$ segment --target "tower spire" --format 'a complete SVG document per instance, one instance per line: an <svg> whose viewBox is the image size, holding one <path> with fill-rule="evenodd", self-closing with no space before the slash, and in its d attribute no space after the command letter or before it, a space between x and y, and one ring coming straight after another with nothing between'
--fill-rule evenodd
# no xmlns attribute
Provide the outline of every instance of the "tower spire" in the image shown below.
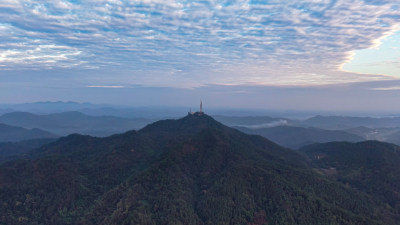
<svg viewBox="0 0 400 225"><path fill-rule="evenodd" d="M200 113L203 113L202 106L202 101L200 101Z"/></svg>

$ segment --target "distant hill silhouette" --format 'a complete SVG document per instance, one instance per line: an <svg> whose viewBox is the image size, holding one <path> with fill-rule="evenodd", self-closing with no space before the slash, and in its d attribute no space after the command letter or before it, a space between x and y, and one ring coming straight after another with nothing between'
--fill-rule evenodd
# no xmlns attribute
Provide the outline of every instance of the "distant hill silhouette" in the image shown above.
<svg viewBox="0 0 400 225"><path fill-rule="evenodd" d="M386 117L382 118L364 117L357 117L335 116L316 116L306 120L301 123L303 125L321 128L326 129L331 129L335 130L342 129L346 129L363 126L371 128L394 127L400 127L400 117Z"/></svg>
<svg viewBox="0 0 400 225"><path fill-rule="evenodd" d="M54 138L58 136L56 135L51 133L40 129L35 128L31 129L28 129L20 127L12 126L0 123L0 142L15 142L23 140L35 139L44 138Z"/></svg>
<svg viewBox="0 0 400 225"><path fill-rule="evenodd" d="M119 105L109 104L97 104L87 103L55 101L47 101L43 102L37 102L17 104L0 104L0 115L11 112L29 112L35 114L50 114L74 111L77 111L92 116L110 116L128 118L163 118L180 116L184 115L183 111L187 110L187 107L178 107L156 106L142 106L136 107Z"/></svg>
<svg viewBox="0 0 400 225"><path fill-rule="evenodd" d="M72 112L67 112L44 115L40 115L24 112L14 112L5 114L0 117L0 123L28 128L40 128L62 136L74 133L87 134L95 136L107 136L112 134L119 133L134 129L140 129L152 121L148 119L130 119L108 116L89 116L79 112L74 111Z"/></svg>
<svg viewBox="0 0 400 225"><path fill-rule="evenodd" d="M251 134L257 134L267 138L272 141L283 146L295 149L314 143L322 143L336 141L341 141L358 142L366 140L359 136L342 131L338 131L324 130L323 129L308 127L310 128L287 126L279 126L275 127L256 129L250 129L242 127L235 127L238 129L246 133Z"/></svg>
<svg viewBox="0 0 400 225"><path fill-rule="evenodd" d="M344 131L346 132L355 134L360 136L366 139L367 140L375 140L387 142L392 143L399 145L400 145L400 127L396 127L370 128L362 126L361 127L357 127L345 130Z"/></svg>
<svg viewBox="0 0 400 225"><path fill-rule="evenodd" d="M345 185L318 173L310 166L307 157L297 152L282 147L260 136L248 135L223 125L207 115L193 114L178 120L163 120L149 125L138 131L132 131L104 138L98 138L74 134L32 151L29 159L5 163L0 166L0 224L193 224L373 224L396 224L400 216L393 207L377 200L374 196Z"/></svg>

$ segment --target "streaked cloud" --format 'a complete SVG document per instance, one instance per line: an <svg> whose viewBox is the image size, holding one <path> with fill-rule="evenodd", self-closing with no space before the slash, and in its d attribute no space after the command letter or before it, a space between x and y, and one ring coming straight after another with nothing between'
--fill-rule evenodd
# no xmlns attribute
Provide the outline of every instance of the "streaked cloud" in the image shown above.
<svg viewBox="0 0 400 225"><path fill-rule="evenodd" d="M371 88L371 90L382 91L391 91L400 90L400 86L392 86L388 87L383 87Z"/></svg>
<svg viewBox="0 0 400 225"><path fill-rule="evenodd" d="M266 123L255 125L232 125L234 126L245 127L250 129L254 129L269 128L279 126L283 126L288 125L288 121L283 119L279 119L279 120L268 123Z"/></svg>
<svg viewBox="0 0 400 225"><path fill-rule="evenodd" d="M24 73L31 70L46 71L49 76L54 76L62 69L64 75L81 71L86 80L108 79L114 82L130 85L135 84L154 86L181 87L196 87L213 84L220 85L271 85L304 86L392 79L394 76L358 74L341 71L341 67L350 60L355 50L370 48L379 44L380 40L398 29L400 22L400 3L396 0L290 0L286 1L220 0L191 1L185 0L137 0L133 1L111 0L89 0L85 1L67 0L2 0L0 6L0 75L7 75L9 71L20 71Z"/></svg>
<svg viewBox="0 0 400 225"><path fill-rule="evenodd" d="M105 85L89 85L85 87L92 88L125 88L125 86L119 86L113 85L115 86L107 85L109 86Z"/></svg>

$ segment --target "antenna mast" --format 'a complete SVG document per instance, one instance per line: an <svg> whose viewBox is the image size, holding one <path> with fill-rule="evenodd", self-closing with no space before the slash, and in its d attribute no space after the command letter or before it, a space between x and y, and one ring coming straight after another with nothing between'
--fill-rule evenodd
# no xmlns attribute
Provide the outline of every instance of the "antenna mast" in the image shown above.
<svg viewBox="0 0 400 225"><path fill-rule="evenodd" d="M202 113L203 112L202 107L202 101L200 101L200 113Z"/></svg>

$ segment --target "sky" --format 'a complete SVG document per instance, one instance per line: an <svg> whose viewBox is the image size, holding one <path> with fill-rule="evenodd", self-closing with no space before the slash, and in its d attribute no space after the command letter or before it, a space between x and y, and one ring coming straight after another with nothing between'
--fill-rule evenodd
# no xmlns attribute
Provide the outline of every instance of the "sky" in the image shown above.
<svg viewBox="0 0 400 225"><path fill-rule="evenodd" d="M72 101L140 106L155 105L195 105L201 98L208 106L221 107L316 110L367 110L400 111L400 5L398 0L206 0L201 1L171 0L84 0L0 0L0 103L17 103L41 101Z"/></svg>

